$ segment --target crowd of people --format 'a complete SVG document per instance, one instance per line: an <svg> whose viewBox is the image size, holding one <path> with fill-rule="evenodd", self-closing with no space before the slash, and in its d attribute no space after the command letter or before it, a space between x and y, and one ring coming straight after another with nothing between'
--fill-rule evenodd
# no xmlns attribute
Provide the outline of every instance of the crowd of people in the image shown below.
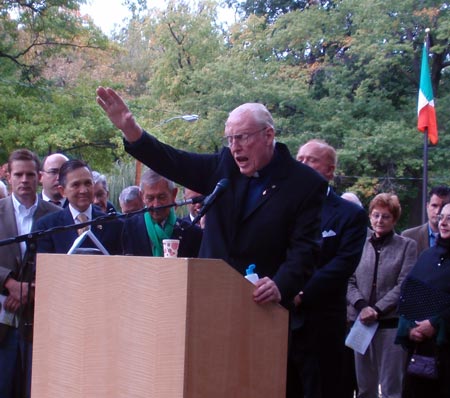
<svg viewBox="0 0 450 398"><path fill-rule="evenodd" d="M138 186L125 187L118 198L122 214L138 212L132 216L86 225L91 221L117 212L110 200L106 177L92 169L85 162L57 153L46 156L41 163L36 154L26 149L15 150L8 159L8 190L0 201L0 240L62 226L74 226L61 232L43 235L35 243L23 242L0 246L0 308L16 315L11 325L0 323L0 397L30 397L35 253L66 253L80 234L89 229L111 255L163 256L162 239L173 238L180 239L179 257L221 258L244 276L248 264L255 264L260 278L255 284L252 298L257 306L276 302L289 310L290 317L286 391L286 398L374 398L379 396L390 398L450 397L449 359L450 293L450 220L450 188L442 186L432 188L427 204L428 223L397 235L395 227L401 215L401 206L395 193L380 193L372 199L366 212L356 194L346 193L340 197L331 186L337 164L336 149L321 140L311 140L299 147L295 160L285 145L275 141L275 126L270 112L260 103L246 103L231 111L225 124L224 147L215 154L196 154L177 149L161 142L141 128L123 100L114 90L101 87L97 91L97 101L111 121L122 133L126 151L147 166ZM222 179L228 180L226 186L196 226L192 224L202 206L202 202L189 204L189 215L179 218L173 208L180 187L185 201L210 194ZM354 352L345 346L346 335L356 321L367 327L376 324L377 328L364 353ZM409 373L408 364L418 354L438 358L438 377L431 379ZM81 246L94 249L87 238Z"/></svg>

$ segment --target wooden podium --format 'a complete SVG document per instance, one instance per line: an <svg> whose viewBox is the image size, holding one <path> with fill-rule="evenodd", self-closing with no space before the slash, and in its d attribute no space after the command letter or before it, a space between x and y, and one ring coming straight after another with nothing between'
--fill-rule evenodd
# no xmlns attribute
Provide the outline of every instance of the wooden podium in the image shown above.
<svg viewBox="0 0 450 398"><path fill-rule="evenodd" d="M280 398L285 396L288 319L287 310L275 304L259 305L253 302L251 295L254 287L241 275L221 260L119 256L39 254L37 260L36 298L33 354L32 397L96 398L133 397L176 398Z"/></svg>

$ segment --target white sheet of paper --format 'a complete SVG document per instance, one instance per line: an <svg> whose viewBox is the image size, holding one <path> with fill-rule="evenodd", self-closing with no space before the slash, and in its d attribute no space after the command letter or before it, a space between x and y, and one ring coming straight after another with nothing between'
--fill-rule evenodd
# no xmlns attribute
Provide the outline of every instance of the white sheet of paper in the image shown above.
<svg viewBox="0 0 450 398"><path fill-rule="evenodd" d="M0 323L5 324L9 326L18 327L18 320L14 313L9 312L5 310L4 305L4 301L6 300L6 296L4 295L0 295Z"/></svg>
<svg viewBox="0 0 450 398"><path fill-rule="evenodd" d="M355 351L363 355L364 355L378 327L378 322L375 322L369 325L362 324L358 317L348 335L345 342L345 345L351 348Z"/></svg>

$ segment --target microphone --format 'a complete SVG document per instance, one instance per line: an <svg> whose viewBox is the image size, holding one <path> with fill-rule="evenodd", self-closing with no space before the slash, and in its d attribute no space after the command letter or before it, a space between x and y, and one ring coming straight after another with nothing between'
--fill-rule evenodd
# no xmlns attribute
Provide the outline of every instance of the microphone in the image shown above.
<svg viewBox="0 0 450 398"><path fill-rule="evenodd" d="M213 192L205 198L203 207L201 208L196 216L192 221L192 225L193 225L197 224L199 220L203 217L215 201L228 187L229 183L229 179L221 179L217 184Z"/></svg>
<svg viewBox="0 0 450 398"><path fill-rule="evenodd" d="M193 198L181 201L177 201L175 202L176 206L182 206L184 205L202 203L205 199L206 198L202 195L194 197Z"/></svg>

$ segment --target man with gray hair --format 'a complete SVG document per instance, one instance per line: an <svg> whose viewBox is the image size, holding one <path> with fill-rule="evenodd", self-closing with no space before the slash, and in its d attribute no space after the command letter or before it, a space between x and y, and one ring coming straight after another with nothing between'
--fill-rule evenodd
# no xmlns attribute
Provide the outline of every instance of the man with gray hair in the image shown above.
<svg viewBox="0 0 450 398"><path fill-rule="evenodd" d="M279 303L290 309L293 300L311 276L320 246L320 214L327 187L325 180L315 171L293 159L286 145L276 142L274 120L268 108L262 103L245 103L232 110L225 123L222 149L214 154L202 154L180 150L162 142L146 132L136 121L122 98L111 88L98 87L97 92L97 101L111 121L122 132L126 151L143 163L179 184L203 195L219 191L221 180L228 180L229 185L208 210L199 257L223 259L243 276L249 264L255 264L260 279L256 282L252 297L255 302L262 305L271 302ZM292 316L290 325L291 331L301 328L304 320L298 316Z"/></svg>
<svg viewBox="0 0 450 398"><path fill-rule="evenodd" d="M106 213L117 212L114 206L109 200L109 191L105 175L101 174L96 171L92 171L92 174L94 182L94 199L93 204L101 208L102 211Z"/></svg>
<svg viewBox="0 0 450 398"><path fill-rule="evenodd" d="M137 211L143 208L144 206L139 186L133 185L134 186L129 186L123 189L119 196L119 202L121 209L122 213L126 214L132 212Z"/></svg>
<svg viewBox="0 0 450 398"><path fill-rule="evenodd" d="M149 168L142 176L140 186L141 196L146 207L154 209L142 214L135 215L125 221L123 240L124 254L128 255L147 256L163 256L162 239L176 239L180 240L178 252L178 257L197 257L202 237L202 230L196 226L192 226L188 223L177 218L173 207L160 208L176 202L175 201L178 190L174 183L158 174Z"/></svg>

